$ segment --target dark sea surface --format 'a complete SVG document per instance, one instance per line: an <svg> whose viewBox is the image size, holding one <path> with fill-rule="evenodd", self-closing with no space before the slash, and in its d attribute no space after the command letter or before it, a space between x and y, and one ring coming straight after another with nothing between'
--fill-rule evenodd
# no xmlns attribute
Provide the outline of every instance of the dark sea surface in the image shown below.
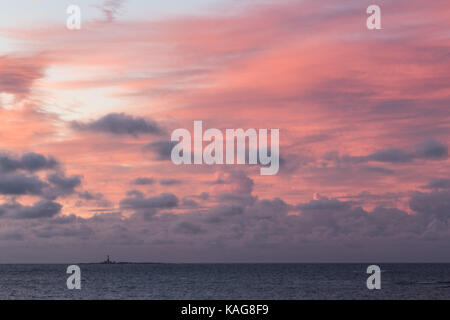
<svg viewBox="0 0 450 320"><path fill-rule="evenodd" d="M369 264L113 264L109 265L95 264L79 264L81 270L82 286L81 290L68 290L66 284L67 277L66 270L69 265L57 264L5 264L0 266L0 299L176 299L324 299L450 299L450 264L379 264L382 270L381 277L381 290L368 290L366 286L367 275L366 270Z"/></svg>

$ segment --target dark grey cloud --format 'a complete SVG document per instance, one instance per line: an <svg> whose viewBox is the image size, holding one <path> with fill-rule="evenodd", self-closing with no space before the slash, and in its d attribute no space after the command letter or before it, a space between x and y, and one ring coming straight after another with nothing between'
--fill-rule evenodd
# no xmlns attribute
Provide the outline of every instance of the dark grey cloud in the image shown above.
<svg viewBox="0 0 450 320"><path fill-rule="evenodd" d="M68 224L83 221L84 219L73 214L69 214L71 215L57 216L55 216L50 222L53 224Z"/></svg>
<svg viewBox="0 0 450 320"><path fill-rule="evenodd" d="M168 179L162 179L159 181L160 185L169 186L178 185L182 183L182 181L177 179L172 179L166 178Z"/></svg>
<svg viewBox="0 0 450 320"><path fill-rule="evenodd" d="M85 200L89 201L94 200L102 200L104 197L105 196L101 193L95 193L88 191L83 191L78 193L78 197ZM81 181L80 182L81 184Z"/></svg>
<svg viewBox="0 0 450 320"><path fill-rule="evenodd" d="M254 183L253 179L249 178L245 172L241 170L235 170L233 171L225 172L219 175L217 179L211 182L215 189L214 193L214 199L222 203L225 203L229 205L246 205L250 204L254 202L256 198L252 194Z"/></svg>
<svg viewBox="0 0 450 320"><path fill-rule="evenodd" d="M92 206L93 205L97 207L98 207L98 209L94 209L94 212L99 211L106 210L110 211L110 209L105 209L113 206L113 203L105 198L103 194L99 192L93 192L85 190L84 191L78 192L78 198L79 198L85 201L77 201L76 204L77 207L82 207L86 205Z"/></svg>
<svg viewBox="0 0 450 320"><path fill-rule="evenodd" d="M206 222L211 223L219 223L232 217L242 215L244 211L244 207L243 206L233 205L225 205L221 206L218 206L214 207L209 210L205 219Z"/></svg>
<svg viewBox="0 0 450 320"><path fill-rule="evenodd" d="M204 200L208 200L209 198L209 193L205 192L202 192L201 194L197 196L199 199Z"/></svg>
<svg viewBox="0 0 450 320"><path fill-rule="evenodd" d="M163 130L156 121L145 119L141 117L135 117L122 113L111 113L104 116L99 119L84 123L76 121L72 122L72 127L77 130L86 131L103 132L118 135L128 135L137 136L141 134L154 134L158 135L163 134Z"/></svg>
<svg viewBox="0 0 450 320"><path fill-rule="evenodd" d="M256 199L256 197L252 195L248 194L242 194L227 192L229 193L222 193L215 196L215 200L233 205L248 205L253 203Z"/></svg>
<svg viewBox="0 0 450 320"><path fill-rule="evenodd" d="M205 231L203 228L198 225L192 223L187 221L181 221L174 227L174 231L178 233L194 235L197 234L204 233Z"/></svg>
<svg viewBox="0 0 450 320"><path fill-rule="evenodd" d="M86 224L75 224L73 225L60 225L56 227L53 225L49 225L42 227L35 232L36 236L40 238L45 238L50 240L56 238L56 237L61 239L68 238L73 238L81 240L88 240L94 233L93 229Z"/></svg>
<svg viewBox="0 0 450 320"><path fill-rule="evenodd" d="M378 151L366 157L366 160L371 161L385 162L394 163L401 163L410 162L416 159L438 160L442 160L448 158L448 147L442 143L432 138L429 138L424 140L417 144L414 151L409 151L401 149L396 149L392 148Z"/></svg>
<svg viewBox="0 0 450 320"><path fill-rule="evenodd" d="M132 197L140 197L140 198L144 197L144 193L138 190L130 190L126 192L127 196Z"/></svg>
<svg viewBox="0 0 450 320"><path fill-rule="evenodd" d="M15 219L29 219L48 218L53 217L59 213L62 209L62 205L58 203L51 201L45 200L41 200L30 206L25 206L17 202L9 203L4 204L0 205L0 216Z"/></svg>
<svg viewBox="0 0 450 320"><path fill-rule="evenodd" d="M389 148L390 149L381 150L377 151L371 155L367 156L365 160L370 161L384 162L393 163L403 163L412 161L415 157L415 154L409 152L401 149Z"/></svg>
<svg viewBox="0 0 450 320"><path fill-rule="evenodd" d="M299 204L296 208L302 211L319 210L335 210L348 209L351 204L351 202L343 202L336 199L320 199L318 200L312 200L306 203Z"/></svg>
<svg viewBox="0 0 450 320"><path fill-rule="evenodd" d="M182 202L182 206L185 207L196 208L198 207L198 203L195 200L187 198L183 198Z"/></svg>
<svg viewBox="0 0 450 320"><path fill-rule="evenodd" d="M368 191L364 191L357 194L351 195L340 196L339 200L351 201L354 205L369 205L372 207L396 207L400 203L407 201L410 196L409 192L394 192L379 193L375 194Z"/></svg>
<svg viewBox="0 0 450 320"><path fill-rule="evenodd" d="M151 185L155 183L155 179L147 177L139 177L135 179L131 182L131 183L135 185Z"/></svg>
<svg viewBox="0 0 450 320"><path fill-rule="evenodd" d="M199 206L198 200L199 201L205 201L209 199L210 198L209 193L205 192L200 193L202 194L197 195L193 195L187 196L184 198L183 199L183 203L182 201L183 206L195 208Z"/></svg>
<svg viewBox="0 0 450 320"><path fill-rule="evenodd" d="M293 173L299 169L300 167L304 166L313 161L313 159L312 158L308 156L291 153L284 152L286 148L282 148L280 151L279 163L280 167L279 174L285 175L289 175Z"/></svg>
<svg viewBox="0 0 450 320"><path fill-rule="evenodd" d="M53 169L57 167L58 163L56 159L50 156L51 157L46 157L40 154L35 153L31 152L32 153L27 153L22 156L21 160L23 169L33 172L33 171Z"/></svg>
<svg viewBox="0 0 450 320"><path fill-rule="evenodd" d="M162 140L160 141L152 142L145 145L144 148L145 151L149 151L155 154L157 160L163 161L167 161L171 160L171 152L173 148L177 143L175 140L175 142Z"/></svg>
<svg viewBox="0 0 450 320"><path fill-rule="evenodd" d="M392 148L382 149L365 156L351 156L347 155L341 156L335 151L329 152L324 155L323 159L327 161L332 161L338 164L357 164L371 162L376 162L396 164L409 163L417 159L432 160L444 160L448 158L448 147L444 144L434 139L430 138L424 140L417 144L414 150L406 150L398 148Z"/></svg>
<svg viewBox="0 0 450 320"><path fill-rule="evenodd" d="M427 159L439 160L448 158L448 147L442 143L434 139L426 139L420 143L416 147L416 151L417 157Z"/></svg>
<svg viewBox="0 0 450 320"><path fill-rule="evenodd" d="M58 161L54 158L50 156L46 157L43 155L36 153L31 152L24 154L19 158L7 155L0 155L0 172L12 172L18 170L23 170L31 172L54 169L58 167Z"/></svg>
<svg viewBox="0 0 450 320"><path fill-rule="evenodd" d="M411 197L410 204L410 208L415 211L420 213L441 219L444 219L446 222L450 217L450 190L444 190L442 191L436 191L428 193L417 192Z"/></svg>
<svg viewBox="0 0 450 320"><path fill-rule="evenodd" d="M450 189L450 179L442 178L434 178L430 180L430 182L426 185L421 188L428 189Z"/></svg>
<svg viewBox="0 0 450 320"><path fill-rule="evenodd" d="M60 213L62 205L54 201L57 197L74 193L76 187L81 186L81 176L76 176L66 177L63 171L60 169L58 161L52 157L47 157L43 155L35 153L25 153L20 157L12 156L8 154L3 154L0 157L0 195L11 196L3 198L4 202L0 204L0 217L12 220L29 220L54 217ZM39 199L31 205L24 205L20 200L22 196L34 196ZM45 179L31 173L41 170L47 171L51 170L47 175Z"/></svg>
<svg viewBox="0 0 450 320"><path fill-rule="evenodd" d="M54 173L47 176L48 181L53 187L47 191L47 196L51 198L70 195L75 193L75 189L81 185L82 181L81 182L82 177L79 175L75 175L67 177L61 173Z"/></svg>
<svg viewBox="0 0 450 320"><path fill-rule="evenodd" d="M128 193L128 197L120 201L120 208L124 210L128 210L132 211L136 214L140 214L148 219L152 217L161 209L168 209L173 208L178 206L179 200L174 194L170 193L163 193L159 195L152 197L146 197L143 193L134 190Z"/></svg>
<svg viewBox="0 0 450 320"><path fill-rule="evenodd" d="M0 194L7 195L39 195L43 193L43 189L49 185L36 176L30 176L20 173L12 173L10 174L0 174Z"/></svg>
<svg viewBox="0 0 450 320"><path fill-rule="evenodd" d="M131 197L123 199L120 203L121 207L127 209L135 209L158 208L172 208L178 206L178 198L174 194L170 193L164 193L154 197L145 198L142 194L136 194Z"/></svg>
<svg viewBox="0 0 450 320"><path fill-rule="evenodd" d="M225 172L219 175L217 179L211 182L212 185L234 186L240 191L236 193L242 194L243 193L249 194L252 192L254 185L254 181L247 175L245 171L239 170L235 170L233 171Z"/></svg>
<svg viewBox="0 0 450 320"><path fill-rule="evenodd" d="M46 179L42 179L36 175L29 174L28 172L33 172L41 170L52 170L59 167L59 163L53 158L34 153L25 153L22 157L18 158L3 155L0 159L0 194L17 196L28 195L36 195L48 200L53 200L61 196L67 196L73 194L76 188L81 185L81 176L74 176L66 177L63 171L59 170L52 173L47 174Z"/></svg>

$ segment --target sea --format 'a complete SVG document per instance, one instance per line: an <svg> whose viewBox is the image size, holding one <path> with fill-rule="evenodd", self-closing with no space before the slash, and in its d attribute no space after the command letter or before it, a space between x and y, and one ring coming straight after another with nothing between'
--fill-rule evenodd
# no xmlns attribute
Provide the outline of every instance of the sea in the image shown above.
<svg viewBox="0 0 450 320"><path fill-rule="evenodd" d="M371 275L366 273L369 264L79 264L81 272L81 290L69 290L66 283L69 276L66 272L69 264L0 264L0 299L35 299L39 300L56 299L108 299L195 300L279 300L330 299L334 300L411 299L450 299L450 264L378 264L381 269L381 289L369 290L366 284L367 278Z"/></svg>

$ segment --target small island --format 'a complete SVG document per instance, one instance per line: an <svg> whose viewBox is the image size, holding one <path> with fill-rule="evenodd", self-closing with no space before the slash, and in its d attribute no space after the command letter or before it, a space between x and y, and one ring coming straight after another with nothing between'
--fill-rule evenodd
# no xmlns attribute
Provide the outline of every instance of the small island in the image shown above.
<svg viewBox="0 0 450 320"><path fill-rule="evenodd" d="M97 262L79 263L80 264L117 264L164 264L160 262L118 262L111 260L109 255L108 254L106 260L101 262Z"/></svg>

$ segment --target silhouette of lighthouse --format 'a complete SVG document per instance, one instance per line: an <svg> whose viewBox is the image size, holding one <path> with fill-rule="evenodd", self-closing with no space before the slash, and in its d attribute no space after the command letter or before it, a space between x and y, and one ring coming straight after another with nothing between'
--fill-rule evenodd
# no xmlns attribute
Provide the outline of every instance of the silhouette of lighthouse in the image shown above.
<svg viewBox="0 0 450 320"><path fill-rule="evenodd" d="M109 254L108 256L107 254L107 259L102 263L105 264L113 264L114 262L110 260Z"/></svg>

